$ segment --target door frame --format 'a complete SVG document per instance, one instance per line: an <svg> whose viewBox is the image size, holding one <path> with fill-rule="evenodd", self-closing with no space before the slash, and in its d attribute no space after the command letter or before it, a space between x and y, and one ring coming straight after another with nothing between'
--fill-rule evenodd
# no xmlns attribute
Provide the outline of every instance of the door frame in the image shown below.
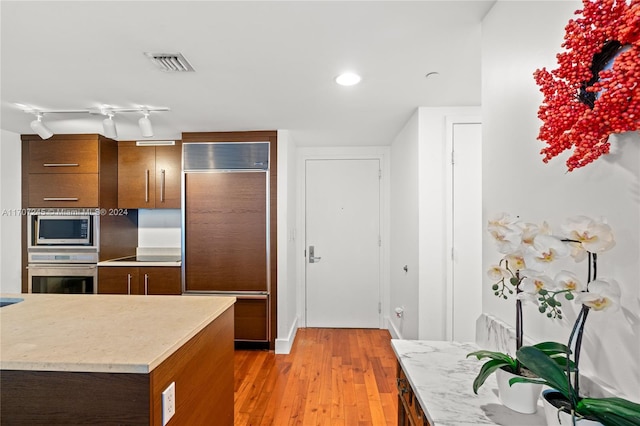
<svg viewBox="0 0 640 426"><path fill-rule="evenodd" d="M454 126L460 124L477 124L482 125L482 120L479 114L455 114L446 116L445 152L448 157L445 163L445 227L446 231L445 248L445 280L446 284L445 293L445 316L444 320L445 328L445 338L450 341L453 340L453 332L455 316L453 295L454 289L454 275L453 252L454 248L453 241L453 216L454 212L453 199L454 184L453 167L454 155L453 151L454 133ZM482 214L482 205L481 210L478 214ZM481 163L482 159L477 159ZM481 256L481 252L477 255Z"/></svg>
<svg viewBox="0 0 640 426"><path fill-rule="evenodd" d="M379 323L379 329L387 329L389 322L390 273L388 266L389 261L390 221L389 197L390 191L390 148L385 146L378 147L334 147L320 148L302 147L298 148L298 210L298 215L297 219L300 238L297 239L297 272L298 280L297 317L298 323L305 327L307 326L305 313L306 299L306 259L305 255L306 239L306 160L354 160L375 159L379 160L382 173L380 183L380 231L382 243L381 247L379 273L380 279L380 291L381 313Z"/></svg>

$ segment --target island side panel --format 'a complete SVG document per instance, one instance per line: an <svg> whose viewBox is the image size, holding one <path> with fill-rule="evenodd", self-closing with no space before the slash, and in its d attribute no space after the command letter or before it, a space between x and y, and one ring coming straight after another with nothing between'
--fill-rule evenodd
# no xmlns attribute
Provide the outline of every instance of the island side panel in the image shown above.
<svg viewBox="0 0 640 426"><path fill-rule="evenodd" d="M40 425L63 424L67 425L90 424L112 424L149 425L149 384L148 375L123 373L119 374L1 370L0 375L0 423L10 425Z"/></svg>
<svg viewBox="0 0 640 426"><path fill-rule="evenodd" d="M234 357L234 307L232 306L223 313L151 372L151 414L151 425L162 425L162 393L171 383L175 382L176 411L168 425L177 425L214 424L218 426L234 426L234 395L233 391Z"/></svg>

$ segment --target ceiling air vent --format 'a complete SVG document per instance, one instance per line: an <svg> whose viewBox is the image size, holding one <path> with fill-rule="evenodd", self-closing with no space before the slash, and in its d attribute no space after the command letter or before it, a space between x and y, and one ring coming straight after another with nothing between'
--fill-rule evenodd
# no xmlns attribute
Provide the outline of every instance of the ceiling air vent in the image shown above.
<svg viewBox="0 0 640 426"><path fill-rule="evenodd" d="M195 71L189 62L185 59L183 55L179 53L153 53L145 52L145 55L150 59L153 64L161 70L167 72L193 72Z"/></svg>

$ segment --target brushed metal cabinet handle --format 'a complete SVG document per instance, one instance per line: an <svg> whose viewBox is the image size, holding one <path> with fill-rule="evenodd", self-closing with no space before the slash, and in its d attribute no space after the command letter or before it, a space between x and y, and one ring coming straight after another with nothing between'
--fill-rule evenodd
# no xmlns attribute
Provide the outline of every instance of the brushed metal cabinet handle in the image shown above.
<svg viewBox="0 0 640 426"><path fill-rule="evenodd" d="M161 177L160 196L160 201L163 202L165 201L164 197L165 185L165 169L161 169Z"/></svg>
<svg viewBox="0 0 640 426"><path fill-rule="evenodd" d="M145 202L149 202L149 171L148 168L145 172Z"/></svg>
<svg viewBox="0 0 640 426"><path fill-rule="evenodd" d="M80 199L76 197L45 197L44 196L43 201L77 201Z"/></svg>
<svg viewBox="0 0 640 426"><path fill-rule="evenodd" d="M131 274L127 274L127 289L128 287L127 294L131 295Z"/></svg>
<svg viewBox="0 0 640 426"><path fill-rule="evenodd" d="M77 163L43 163L43 166L46 167L77 167L80 165Z"/></svg>
<svg viewBox="0 0 640 426"><path fill-rule="evenodd" d="M145 295L148 295L148 283L149 279L148 278L148 273L147 275L145 272L144 277Z"/></svg>

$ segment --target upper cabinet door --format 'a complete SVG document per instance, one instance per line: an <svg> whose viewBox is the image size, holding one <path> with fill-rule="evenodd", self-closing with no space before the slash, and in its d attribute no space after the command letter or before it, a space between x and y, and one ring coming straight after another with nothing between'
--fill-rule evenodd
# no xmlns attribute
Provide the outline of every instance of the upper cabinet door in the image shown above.
<svg viewBox="0 0 640 426"><path fill-rule="evenodd" d="M118 149L118 208L155 208L155 202L156 174L155 171L155 147L143 147L135 146L135 142L128 146L120 143Z"/></svg>
<svg viewBox="0 0 640 426"><path fill-rule="evenodd" d="M93 140L80 140L76 139L64 140L37 141L33 140L29 142L29 173L98 173L98 140L94 138Z"/></svg>
<svg viewBox="0 0 640 426"><path fill-rule="evenodd" d="M167 146L136 146L135 141L119 142L118 153L118 207L135 209L140 208L146 209L159 208L180 208L181 202L181 171L182 145L178 140L175 145Z"/></svg>
<svg viewBox="0 0 640 426"><path fill-rule="evenodd" d="M172 146L156 146L155 149L155 171L156 175L155 208L173 208L177 209L181 207L181 182L182 144L176 140L176 145Z"/></svg>

